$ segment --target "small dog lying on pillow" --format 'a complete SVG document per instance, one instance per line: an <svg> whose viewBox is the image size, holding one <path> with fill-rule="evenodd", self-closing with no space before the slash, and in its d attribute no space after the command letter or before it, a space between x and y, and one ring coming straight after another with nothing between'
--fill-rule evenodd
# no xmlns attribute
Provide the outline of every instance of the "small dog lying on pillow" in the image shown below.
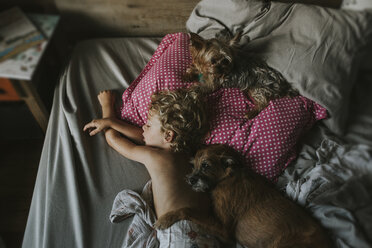
<svg viewBox="0 0 372 248"><path fill-rule="evenodd" d="M241 244L247 247L273 247L314 248L333 247L326 233L325 229L302 208L282 195L278 190L263 177L255 173L243 164L240 155L233 149L225 145L216 144L207 146L197 152L194 162L194 168L191 174L187 176L187 180L195 191L210 192L215 214L221 223L219 228L215 226L211 229L221 229L219 233L227 233L230 238L235 239Z"/></svg>
<svg viewBox="0 0 372 248"><path fill-rule="evenodd" d="M241 31L238 34L229 41L225 41L215 38L206 40L194 33L190 33L190 51L192 58L192 64L187 70L183 78L186 81L199 81L203 83L207 90L213 91L221 87L228 88L239 88L249 97L255 102L255 108L249 111L247 117L250 119L254 117L263 109L268 105L270 100L281 98L287 96L292 97L299 94L284 78L281 73L270 67L263 61L251 55L239 48L238 43L241 37Z"/></svg>

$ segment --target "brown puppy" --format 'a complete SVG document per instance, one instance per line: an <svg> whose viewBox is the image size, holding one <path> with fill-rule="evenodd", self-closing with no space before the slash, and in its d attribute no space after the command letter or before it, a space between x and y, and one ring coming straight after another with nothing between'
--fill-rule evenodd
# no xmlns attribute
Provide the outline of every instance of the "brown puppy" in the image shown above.
<svg viewBox="0 0 372 248"><path fill-rule="evenodd" d="M288 247L298 248L315 247L319 248L332 247L331 242L322 226L304 209L285 197L269 182L263 177L244 166L240 155L233 149L224 145L210 145L197 152L195 159L193 172L186 178L195 191L210 192L216 217L220 220L224 229L241 244L247 247Z"/></svg>
<svg viewBox="0 0 372 248"><path fill-rule="evenodd" d="M192 58L192 64L187 70L183 78L186 81L199 81L206 91L213 91L219 88L239 88L254 101L256 107L247 114L247 118L253 118L264 108L269 104L270 100L276 99L288 96L292 97L298 95L298 91L294 89L284 78L281 73L270 67L262 60L242 50L238 45L241 35L240 31L236 36L231 39L226 41L221 38L215 38L206 40L194 33L190 33L190 50Z"/></svg>

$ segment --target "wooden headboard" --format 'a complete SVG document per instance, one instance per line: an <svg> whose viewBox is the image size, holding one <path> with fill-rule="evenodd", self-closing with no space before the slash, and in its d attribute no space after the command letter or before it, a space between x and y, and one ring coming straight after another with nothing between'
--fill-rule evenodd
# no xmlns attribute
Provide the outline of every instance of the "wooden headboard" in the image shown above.
<svg viewBox="0 0 372 248"><path fill-rule="evenodd" d="M83 32L89 36L109 37L128 36L162 36L168 33L185 31L185 24L192 10L198 2L197 0L55 0L54 2L57 9L61 16L65 26L73 33L79 33Z"/></svg>
<svg viewBox="0 0 372 248"><path fill-rule="evenodd" d="M24 11L33 12L58 13L61 17L61 22L66 30L70 33L80 36L91 37L111 37L134 36L162 36L168 33L185 31L185 23L191 13L192 10L199 1L197 0L35 0L31 1L27 0L11 0L13 1L0 0L0 10L19 5Z"/></svg>
<svg viewBox="0 0 372 248"><path fill-rule="evenodd" d="M26 10L51 13L59 13L61 16L61 23L70 34L82 37L112 37L135 36L162 36L169 33L185 31L185 24L191 12L199 0L32 0L11 0L13 1L0 0L0 9L17 5ZM338 7L342 0L278 0L284 2L298 2L323 5L333 7Z"/></svg>

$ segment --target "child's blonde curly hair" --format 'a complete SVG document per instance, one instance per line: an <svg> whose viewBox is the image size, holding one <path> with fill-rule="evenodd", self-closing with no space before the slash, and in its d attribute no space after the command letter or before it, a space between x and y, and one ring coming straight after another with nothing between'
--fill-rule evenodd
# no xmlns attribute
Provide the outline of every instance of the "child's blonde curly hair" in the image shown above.
<svg viewBox="0 0 372 248"><path fill-rule="evenodd" d="M209 122L203 95L200 91L198 87L190 87L188 88L183 88L171 91L167 90L157 92L152 95L149 111L153 112L159 115L159 119L161 124L161 130L164 132L169 130L174 132L174 137L171 143L171 149L175 152L185 152L193 155L203 142L209 130Z"/></svg>

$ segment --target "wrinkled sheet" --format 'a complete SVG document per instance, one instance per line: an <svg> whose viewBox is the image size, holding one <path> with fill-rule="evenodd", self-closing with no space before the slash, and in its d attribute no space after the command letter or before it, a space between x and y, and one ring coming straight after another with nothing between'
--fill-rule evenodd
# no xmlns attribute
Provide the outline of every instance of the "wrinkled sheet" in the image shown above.
<svg viewBox="0 0 372 248"><path fill-rule="evenodd" d="M96 96L100 90L109 89L118 90L118 96L140 72L148 61L161 39L143 38L121 38L119 39L104 39L84 41L77 46L69 64L63 73L55 91L54 101L46 135L23 242L23 248L51 248L73 247L83 248L122 247L132 218L123 221L117 224L112 224L109 218L115 196L125 188L140 192L145 184L150 178L144 166L124 158L106 144L103 135L92 137L82 132L83 126L92 119L100 117L100 107ZM372 100L370 96L372 81L369 75L370 71L365 71L357 82L351 101L356 108L348 126L347 133L339 139L348 144L366 144L372 146L372 115L371 110ZM296 177L290 176L282 178L282 182L299 180L305 177L318 160L315 150L320 147L321 141L328 137L335 138L329 134L329 130L320 124L315 127L302 141L304 144L299 159L285 171L295 170L289 175L299 175ZM327 217L332 217L329 222L335 225L350 223L350 230L359 230L359 224L336 210ZM345 242L352 240L363 240L358 232L349 232L350 237L339 239ZM367 210L363 216L368 216ZM334 235L346 234L342 232ZM361 147L355 147L356 151Z"/></svg>
<svg viewBox="0 0 372 248"><path fill-rule="evenodd" d="M160 244L159 240L157 238L157 233L153 226L156 220L156 216L153 209L152 185L150 180L144 187L141 194L128 189L125 189L117 194L114 201L110 215L110 221L113 223L119 223L131 216L134 217L128 229L123 246L123 248L134 248L138 247L149 248L158 248Z"/></svg>
<svg viewBox="0 0 372 248"><path fill-rule="evenodd" d="M353 247L357 248L372 247L372 127L372 99L369 95L372 90L372 72L368 70L361 70L356 85L353 90L351 102L353 102L345 136L336 136L327 128L323 124L316 127L304 137L298 159L292 165L288 167L279 179L277 186L292 199L309 210L330 232L335 243L340 248Z"/></svg>
<svg viewBox="0 0 372 248"><path fill-rule="evenodd" d="M287 169L280 179L279 184L284 188L287 195L293 200L299 204L308 208L311 212L330 232L334 240L338 247L351 247L366 248L372 246L372 147L365 145L358 145L342 144L337 141L330 139L324 139L319 148L314 151L309 147L303 149L300 156L295 165Z"/></svg>

